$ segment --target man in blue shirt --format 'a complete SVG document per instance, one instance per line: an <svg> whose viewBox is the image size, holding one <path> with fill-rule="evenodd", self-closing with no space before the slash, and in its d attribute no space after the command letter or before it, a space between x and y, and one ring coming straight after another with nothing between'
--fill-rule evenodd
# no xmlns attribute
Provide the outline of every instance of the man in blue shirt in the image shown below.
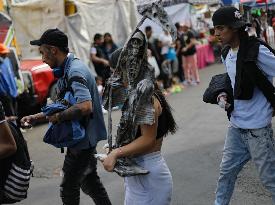
<svg viewBox="0 0 275 205"><path fill-rule="evenodd" d="M234 98L229 104L229 97L228 93L221 93L217 98L219 105L224 108L234 107L230 117L230 122L227 135L225 142L222 160L220 167L220 176L217 185L215 205L228 205L233 192L236 179L238 174L246 163L251 159L256 167L263 185L269 190L272 196L273 204L275 204L275 149L273 135L273 131L271 125L272 115L274 108L274 103L267 97L275 94L269 92L261 86L264 83L270 83L275 75L274 62L275 64L275 56L266 46L254 37L249 37L246 28L248 24L244 22L238 9L231 7L222 7L215 12L212 18L216 36L223 45L229 45L227 54L223 56L223 63L230 79ZM255 80L259 76L266 79L260 82Z"/></svg>
<svg viewBox="0 0 275 205"><path fill-rule="evenodd" d="M96 160L94 156L96 149L97 142L101 140L105 140L107 135L98 93L94 76L90 72L89 68L71 53L69 53L67 36L61 31L57 29L49 29L43 34L39 40L30 41L31 45L37 45L42 56L42 60L52 68L54 76L58 78L57 95L68 85L69 80L74 77L82 79L85 83L73 81L71 85L71 89L77 102L66 110L47 117L50 122L55 123L72 120L80 120L87 119L86 122L85 138L74 146L67 149L63 169L64 176L60 187L61 197L64 205L79 205L80 197L80 188L94 200L95 204L100 205L110 205L111 203L106 191L97 175ZM22 125L29 123L31 124L46 117L42 112L37 114L24 117L21 121Z"/></svg>

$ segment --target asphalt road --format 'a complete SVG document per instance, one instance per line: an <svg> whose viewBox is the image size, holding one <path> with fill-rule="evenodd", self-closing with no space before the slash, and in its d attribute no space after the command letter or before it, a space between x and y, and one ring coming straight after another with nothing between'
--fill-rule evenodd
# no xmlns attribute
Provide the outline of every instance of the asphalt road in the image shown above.
<svg viewBox="0 0 275 205"><path fill-rule="evenodd" d="M173 198L172 205L209 205L213 204L216 185L224 140L228 123L225 112L214 105L206 104L202 101L202 95L210 80L213 75L224 71L221 64L208 67L200 71L201 79L201 84L197 86L185 88L182 92L168 96L169 101L174 110L174 114L179 127L178 131L175 135L169 136L164 140L162 152L172 173L174 183ZM22 205L55 205L62 204L59 196L60 170L62 166L64 155L60 153L60 150L53 147L42 142L42 137L48 125L41 125L35 127L24 134L28 142L31 156L35 164L34 176L31 181L28 198L20 203ZM237 182L232 200L231 205L266 205L271 204L271 198L259 182L254 165L248 163L240 174ZM124 196L123 178L113 173L108 173L104 171L100 162L98 166L99 173L112 201L113 205L122 205ZM92 199L81 193L81 205L93 204ZM119 118L119 110L113 113L114 126ZM98 144L98 152L102 151L102 146L105 142Z"/></svg>

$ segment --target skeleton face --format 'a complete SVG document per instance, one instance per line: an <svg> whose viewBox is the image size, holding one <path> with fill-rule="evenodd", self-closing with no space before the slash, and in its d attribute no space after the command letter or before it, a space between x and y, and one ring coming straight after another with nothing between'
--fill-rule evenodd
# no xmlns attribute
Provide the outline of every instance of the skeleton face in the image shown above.
<svg viewBox="0 0 275 205"><path fill-rule="evenodd" d="M134 38L130 40L128 44L127 50L128 62L127 60L126 66L128 70L128 75L129 83L132 84L134 83L140 72L141 68L142 61L146 59L143 58L144 50L144 45L142 40L137 38Z"/></svg>
<svg viewBox="0 0 275 205"><path fill-rule="evenodd" d="M161 26L164 30L169 32L175 42L177 35L176 28L174 25L166 12L163 7L161 1L160 1L150 4L146 4L142 6L139 7L138 10L140 14L150 19Z"/></svg>

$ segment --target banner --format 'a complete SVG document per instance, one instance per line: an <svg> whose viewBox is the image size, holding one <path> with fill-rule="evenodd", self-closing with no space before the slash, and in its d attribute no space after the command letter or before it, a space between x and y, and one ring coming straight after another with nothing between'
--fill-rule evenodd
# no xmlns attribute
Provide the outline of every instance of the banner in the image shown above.
<svg viewBox="0 0 275 205"><path fill-rule="evenodd" d="M240 0L240 4L241 3L248 6L253 7L265 7L270 5L274 5L275 4L275 0Z"/></svg>

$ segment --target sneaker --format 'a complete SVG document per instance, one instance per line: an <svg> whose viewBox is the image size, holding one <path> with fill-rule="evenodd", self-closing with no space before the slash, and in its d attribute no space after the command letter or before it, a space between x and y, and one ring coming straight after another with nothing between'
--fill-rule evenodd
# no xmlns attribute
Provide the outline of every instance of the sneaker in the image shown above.
<svg viewBox="0 0 275 205"><path fill-rule="evenodd" d="M112 111L115 111L120 109L120 107L118 106L114 106L116 107L112 107Z"/></svg>
<svg viewBox="0 0 275 205"><path fill-rule="evenodd" d="M23 133L24 133L28 132L24 129L20 127L20 131Z"/></svg>
<svg viewBox="0 0 275 205"><path fill-rule="evenodd" d="M187 86L191 83L189 81L185 80L181 83L185 86Z"/></svg>
<svg viewBox="0 0 275 205"><path fill-rule="evenodd" d="M193 86L197 86L199 84L195 81L192 81L190 84Z"/></svg>
<svg viewBox="0 0 275 205"><path fill-rule="evenodd" d="M102 110L103 114L107 114L109 112L103 108L105 107L102 107Z"/></svg>

